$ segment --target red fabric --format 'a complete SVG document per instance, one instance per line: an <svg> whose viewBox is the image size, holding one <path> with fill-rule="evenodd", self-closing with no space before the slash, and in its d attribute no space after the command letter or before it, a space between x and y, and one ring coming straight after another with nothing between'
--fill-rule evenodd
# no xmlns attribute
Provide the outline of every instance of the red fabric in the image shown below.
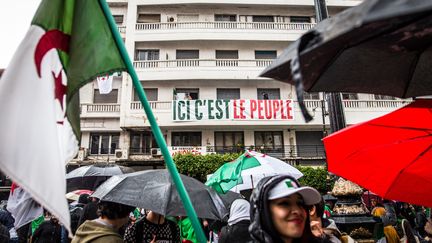
<svg viewBox="0 0 432 243"><path fill-rule="evenodd" d="M432 207L432 99L418 100L407 106L379 118L346 128L323 139L326 151L329 171L352 181L374 192L384 198L396 200Z"/></svg>

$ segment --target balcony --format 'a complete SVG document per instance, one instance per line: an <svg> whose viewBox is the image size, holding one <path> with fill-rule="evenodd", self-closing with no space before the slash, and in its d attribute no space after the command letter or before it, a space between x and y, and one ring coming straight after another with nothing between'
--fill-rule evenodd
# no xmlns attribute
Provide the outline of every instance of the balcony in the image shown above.
<svg viewBox="0 0 432 243"><path fill-rule="evenodd" d="M109 118L116 118L120 117L120 104L81 104L81 112L80 114L82 118L100 118L104 117Z"/></svg>
<svg viewBox="0 0 432 243"><path fill-rule="evenodd" d="M172 101L152 101L150 104L157 119L160 126L190 127L199 128L199 126L208 126L212 127L225 126L260 126L265 125L284 126L288 125L295 126L304 126L305 123L300 111L297 101L293 101L293 120L287 120L276 119L272 120L228 119L223 120L211 119L181 121L173 120L173 114ZM408 104L411 101L401 100L344 100L343 102L347 124L355 124L379 117ZM130 105L130 110L126 112L124 119L124 127L148 126L148 120L144 119L144 124L141 116L144 112L140 102L132 102ZM307 124L309 126L322 127L323 122L322 117L322 100L306 100L305 105L314 118L311 122ZM329 126L328 116L325 116L325 123Z"/></svg>
<svg viewBox="0 0 432 243"><path fill-rule="evenodd" d="M207 79L211 77L219 79L241 79L258 78L259 73L266 67L271 64L273 60L269 59L255 59L251 60L229 59L178 59L176 60L170 60L162 61L158 60L144 61L134 61L134 66L138 73L140 79L145 80L167 80L190 79ZM162 71L164 75L160 75Z"/></svg>
<svg viewBox="0 0 432 243"><path fill-rule="evenodd" d="M293 41L299 38L301 34L313 28L316 24L312 23L287 23L265 22L172 22L168 23L138 23L135 25L136 33L136 41L149 42L147 41L194 40L244 40L248 41L252 40L263 41Z"/></svg>
<svg viewBox="0 0 432 243"><path fill-rule="evenodd" d="M168 30L191 29L214 29L237 30L247 29L250 30L295 30L306 31L311 29L317 24L309 23L286 23L264 22L178 22L174 23L170 22L171 23L137 23L135 27L137 31L156 30Z"/></svg>

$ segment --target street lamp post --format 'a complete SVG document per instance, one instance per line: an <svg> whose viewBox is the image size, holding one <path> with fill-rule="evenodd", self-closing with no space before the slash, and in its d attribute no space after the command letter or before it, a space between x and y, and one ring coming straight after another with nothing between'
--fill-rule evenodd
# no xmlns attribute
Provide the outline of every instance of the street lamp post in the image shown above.
<svg viewBox="0 0 432 243"><path fill-rule="evenodd" d="M345 117L342 102L340 93L323 93L323 100L327 94L328 107L331 133L333 133L346 127ZM315 0L316 22L320 22L328 17L328 13L326 5L325 0Z"/></svg>

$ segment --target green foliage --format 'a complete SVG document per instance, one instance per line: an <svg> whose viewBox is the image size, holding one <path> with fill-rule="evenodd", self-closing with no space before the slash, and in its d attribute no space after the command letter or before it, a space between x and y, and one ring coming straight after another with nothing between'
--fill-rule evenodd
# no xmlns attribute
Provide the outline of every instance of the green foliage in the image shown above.
<svg viewBox="0 0 432 243"><path fill-rule="evenodd" d="M173 158L179 173L189 176L204 182L207 180L206 176L215 172L222 165L227 162L233 161L241 155L240 153L218 154L214 154L198 155L190 153L183 154L175 154Z"/></svg>
<svg viewBox="0 0 432 243"><path fill-rule="evenodd" d="M207 180L206 176L213 173L221 166L225 163L232 161L239 157L242 153L218 154L210 154L202 155L190 153L178 153L173 156L173 159L179 172L180 173L194 178L204 182ZM311 186L324 193L332 189L334 181L328 180L328 171L324 168L315 168L298 166L297 168L305 175L299 180L302 185Z"/></svg>
<svg viewBox="0 0 432 243"><path fill-rule="evenodd" d="M306 167L298 166L297 169L299 169L304 175L303 177L298 180L301 184L301 185L313 187L322 193L327 193L327 191L330 191L333 187L334 182L333 181L328 179L329 178L327 170L324 168L318 168Z"/></svg>

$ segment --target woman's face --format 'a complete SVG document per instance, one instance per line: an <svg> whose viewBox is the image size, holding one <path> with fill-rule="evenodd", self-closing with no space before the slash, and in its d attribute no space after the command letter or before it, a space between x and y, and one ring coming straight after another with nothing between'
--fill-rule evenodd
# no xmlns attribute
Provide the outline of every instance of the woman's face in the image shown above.
<svg viewBox="0 0 432 243"><path fill-rule="evenodd" d="M302 236L305 226L307 215L306 211L302 197L298 194L294 194L287 197L273 200L270 201L270 210L273 222L277 231L281 237L281 238L286 239L300 238Z"/></svg>

